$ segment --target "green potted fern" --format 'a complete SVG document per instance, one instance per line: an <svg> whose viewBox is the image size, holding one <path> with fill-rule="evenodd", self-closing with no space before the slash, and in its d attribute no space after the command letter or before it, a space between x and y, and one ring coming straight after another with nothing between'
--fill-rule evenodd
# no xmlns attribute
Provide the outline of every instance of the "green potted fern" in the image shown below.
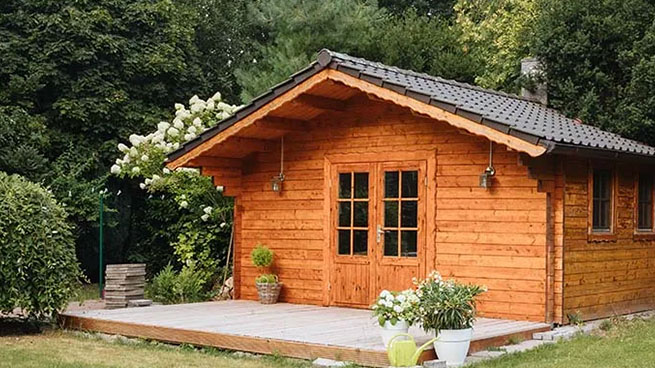
<svg viewBox="0 0 655 368"><path fill-rule="evenodd" d="M278 300L282 284L279 280L278 276L270 272L270 268L273 262L274 254L272 250L261 244L259 244L251 251L251 258L252 264L262 272L255 280L257 290L260 303L265 304L274 304Z"/></svg>

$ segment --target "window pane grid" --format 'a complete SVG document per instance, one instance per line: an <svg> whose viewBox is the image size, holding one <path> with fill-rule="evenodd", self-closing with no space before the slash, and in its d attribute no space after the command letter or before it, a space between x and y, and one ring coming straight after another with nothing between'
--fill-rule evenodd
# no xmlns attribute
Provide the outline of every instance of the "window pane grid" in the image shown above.
<svg viewBox="0 0 655 368"><path fill-rule="evenodd" d="M366 255L368 244L368 204L369 200L368 195L368 173L356 172L339 173L339 182L337 200L338 213L336 230L338 235L337 239L338 243L338 255Z"/></svg>
<svg viewBox="0 0 655 368"><path fill-rule="evenodd" d="M403 226L404 223L418 224L418 171L386 171L384 177L384 188L385 188L383 201L384 205L384 226L382 229L385 233L384 240L385 244L383 256L388 257L416 257L416 241L418 230L418 226ZM410 214L405 217L403 219L404 210ZM411 202L417 203L412 207Z"/></svg>
<svg viewBox="0 0 655 368"><path fill-rule="evenodd" d="M592 230L608 231L611 230L611 218L612 214L611 203L612 203L611 198L612 191L611 174L609 170L603 170L597 169L593 171L592 216Z"/></svg>

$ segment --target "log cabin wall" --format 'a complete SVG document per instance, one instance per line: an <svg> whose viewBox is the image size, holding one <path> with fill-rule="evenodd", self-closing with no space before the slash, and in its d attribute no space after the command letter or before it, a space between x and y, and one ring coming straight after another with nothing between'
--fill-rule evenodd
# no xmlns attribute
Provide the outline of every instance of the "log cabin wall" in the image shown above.
<svg viewBox="0 0 655 368"><path fill-rule="evenodd" d="M565 162L565 202L564 311L565 315L578 313L580 317L586 320L655 308L655 244L652 240L635 238L635 182L637 173L633 164L622 163L610 164L614 168L616 191L615 200L614 237L606 240L596 240L588 236L590 210L589 203L590 190L589 185L590 166L608 164L583 159L567 158Z"/></svg>
<svg viewBox="0 0 655 368"><path fill-rule="evenodd" d="M427 238L427 246L433 248L434 259L428 260L427 270L436 269L445 277L454 277L462 281L486 285L490 290L481 297L479 308L481 316L540 321L546 320L546 291L547 215L547 193L538 190L536 179L529 177L527 167L521 164L518 153L507 150L504 146L494 145L494 165L497 172L490 190L479 188L479 176L487 166L489 142L483 138L463 133L446 124L412 114L407 110L382 102L364 100L345 111L325 114L310 122L306 131L288 134L285 138L285 180L282 194L270 191L270 179L279 172L280 160L279 147L250 156L243 166L239 192L236 199L236 220L235 279L238 298L257 299L254 279L259 272L250 264L249 253L258 242L268 246L276 252L274 269L284 284L281 300L294 303L325 304L325 268L331 259L324 259L325 236L324 223L324 157L333 154L433 150L437 151L436 234Z"/></svg>

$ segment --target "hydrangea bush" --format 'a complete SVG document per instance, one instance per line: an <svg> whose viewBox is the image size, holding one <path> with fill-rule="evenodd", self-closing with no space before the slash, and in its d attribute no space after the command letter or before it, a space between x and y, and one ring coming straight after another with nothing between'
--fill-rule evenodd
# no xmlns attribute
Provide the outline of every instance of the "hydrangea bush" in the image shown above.
<svg viewBox="0 0 655 368"><path fill-rule="evenodd" d="M122 154L111 168L111 175L138 180L140 188L156 195L174 200L180 211L180 217L186 219L183 225L170 230L178 232L177 241L172 244L174 252L183 268L194 268L209 285L219 269L217 253L224 253L222 249L217 250L220 238L229 238L232 202L217 192L210 178L201 176L197 170L183 168L172 171L164 166L167 155L232 114L241 107L222 102L221 94L217 92L210 99L204 100L195 95L190 99L188 107L179 103L174 104L175 114L170 121L161 121L152 133L145 135L133 134L129 136L129 144L120 143L117 148Z"/></svg>
<svg viewBox="0 0 655 368"><path fill-rule="evenodd" d="M378 320L379 326L384 326L385 322L389 321L393 326L400 321L404 321L411 325L415 323L418 319L419 298L413 290L409 289L399 292L391 292L387 290L382 291L372 306L373 314Z"/></svg>

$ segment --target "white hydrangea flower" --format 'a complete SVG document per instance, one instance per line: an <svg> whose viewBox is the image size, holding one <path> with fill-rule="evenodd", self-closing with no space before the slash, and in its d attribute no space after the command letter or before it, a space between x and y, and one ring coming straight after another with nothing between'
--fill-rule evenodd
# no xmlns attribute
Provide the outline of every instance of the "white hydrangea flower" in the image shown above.
<svg viewBox="0 0 655 368"><path fill-rule="evenodd" d="M193 133L188 133L184 135L184 139L187 141L189 141L195 138L197 136Z"/></svg>
<svg viewBox="0 0 655 368"><path fill-rule="evenodd" d="M193 104L190 108L192 113L196 113L200 112L205 109L205 103L201 103L200 102Z"/></svg>
<svg viewBox="0 0 655 368"><path fill-rule="evenodd" d="M223 228L228 224L226 222L222 222L219 226L222 228Z"/></svg>
<svg viewBox="0 0 655 368"><path fill-rule="evenodd" d="M176 113L176 117L180 119L184 120L190 117L191 116L191 112L188 110L184 109L182 110L178 110Z"/></svg>
<svg viewBox="0 0 655 368"><path fill-rule="evenodd" d="M193 125L196 127L198 127L202 126L202 120L198 117L196 117L193 121Z"/></svg>
<svg viewBox="0 0 655 368"><path fill-rule="evenodd" d="M195 126L191 125L187 130L190 134L191 133L195 134L197 132L197 128Z"/></svg>
<svg viewBox="0 0 655 368"><path fill-rule="evenodd" d="M129 151L129 149L125 144L121 143L119 143L118 146L118 150L123 153L127 153L125 152Z"/></svg>
<svg viewBox="0 0 655 368"><path fill-rule="evenodd" d="M174 142L172 148L175 150L177 150L180 146L179 142Z"/></svg>
<svg viewBox="0 0 655 368"><path fill-rule="evenodd" d="M214 110L216 105L213 99L211 99L207 101L206 106L205 106L207 110Z"/></svg>
<svg viewBox="0 0 655 368"><path fill-rule="evenodd" d="M167 134L172 137L175 137L179 135L179 130L174 127L172 127L167 130Z"/></svg>
<svg viewBox="0 0 655 368"><path fill-rule="evenodd" d="M145 162L147 162L149 159L148 155L145 154L141 156L141 160Z"/></svg>
<svg viewBox="0 0 655 368"><path fill-rule="evenodd" d="M110 171L113 174L119 174L121 171L121 169L119 165L115 164L111 166Z"/></svg>
<svg viewBox="0 0 655 368"><path fill-rule="evenodd" d="M154 182L159 180L162 178L159 175L155 174L152 177L152 182Z"/></svg>
<svg viewBox="0 0 655 368"><path fill-rule="evenodd" d="M189 207L188 206L188 202L184 200L181 202L180 203L180 207L185 208Z"/></svg>
<svg viewBox="0 0 655 368"><path fill-rule="evenodd" d="M222 97L220 92L216 92L211 98L213 100L217 102L221 101L221 99Z"/></svg>
<svg viewBox="0 0 655 368"><path fill-rule="evenodd" d="M144 182L145 182L145 185L150 185L152 183L152 179L148 178L146 178Z"/></svg>
<svg viewBox="0 0 655 368"><path fill-rule="evenodd" d="M182 120L179 118L175 118L173 121L173 125L175 128L180 130L184 128L184 124Z"/></svg>
<svg viewBox="0 0 655 368"><path fill-rule="evenodd" d="M201 217L201 218L203 221L207 221L209 219L209 215L207 214L203 214Z"/></svg>
<svg viewBox="0 0 655 368"><path fill-rule="evenodd" d="M175 106L175 110L180 110L184 109L184 105L179 103L175 103L174 108Z"/></svg>
<svg viewBox="0 0 655 368"><path fill-rule="evenodd" d="M380 296L381 298L385 298L389 295L391 295L391 294L388 290L384 289L386 290L382 290L381 294L380 292Z"/></svg>
<svg viewBox="0 0 655 368"><path fill-rule="evenodd" d="M139 153L135 146L131 147L130 150L129 155L133 157L137 157Z"/></svg>
<svg viewBox="0 0 655 368"><path fill-rule="evenodd" d="M213 210L214 209L210 206L208 206L204 208L203 211L206 214L211 214L211 213Z"/></svg>
<svg viewBox="0 0 655 368"><path fill-rule="evenodd" d="M196 95L195 95L190 98L189 103L191 105L197 102L198 101L200 101L200 98Z"/></svg>
<svg viewBox="0 0 655 368"><path fill-rule="evenodd" d="M129 136L129 140L130 142L133 146L137 146L141 144L145 137L134 134L133 134Z"/></svg>
<svg viewBox="0 0 655 368"><path fill-rule="evenodd" d="M406 300L406 296L402 294L401 294L397 296L396 299L397 300L402 303L403 302Z"/></svg>
<svg viewBox="0 0 655 368"><path fill-rule="evenodd" d="M162 171L163 171L164 174L170 174L171 170L166 167L164 167Z"/></svg>
<svg viewBox="0 0 655 368"><path fill-rule="evenodd" d="M159 123L158 122L157 128L158 126L158 131L162 132L166 132L166 131L170 126L171 125L167 122L163 121Z"/></svg>
<svg viewBox="0 0 655 368"><path fill-rule="evenodd" d="M140 168L138 166L134 166L136 167L133 167L131 171L133 172L131 173L138 174L140 173Z"/></svg>
<svg viewBox="0 0 655 368"><path fill-rule="evenodd" d="M403 308L401 306L397 305L393 307L393 310L397 313L401 313L403 312Z"/></svg>
<svg viewBox="0 0 655 368"><path fill-rule="evenodd" d="M146 184L142 183L139 184L140 189L145 190L146 188Z"/></svg>

